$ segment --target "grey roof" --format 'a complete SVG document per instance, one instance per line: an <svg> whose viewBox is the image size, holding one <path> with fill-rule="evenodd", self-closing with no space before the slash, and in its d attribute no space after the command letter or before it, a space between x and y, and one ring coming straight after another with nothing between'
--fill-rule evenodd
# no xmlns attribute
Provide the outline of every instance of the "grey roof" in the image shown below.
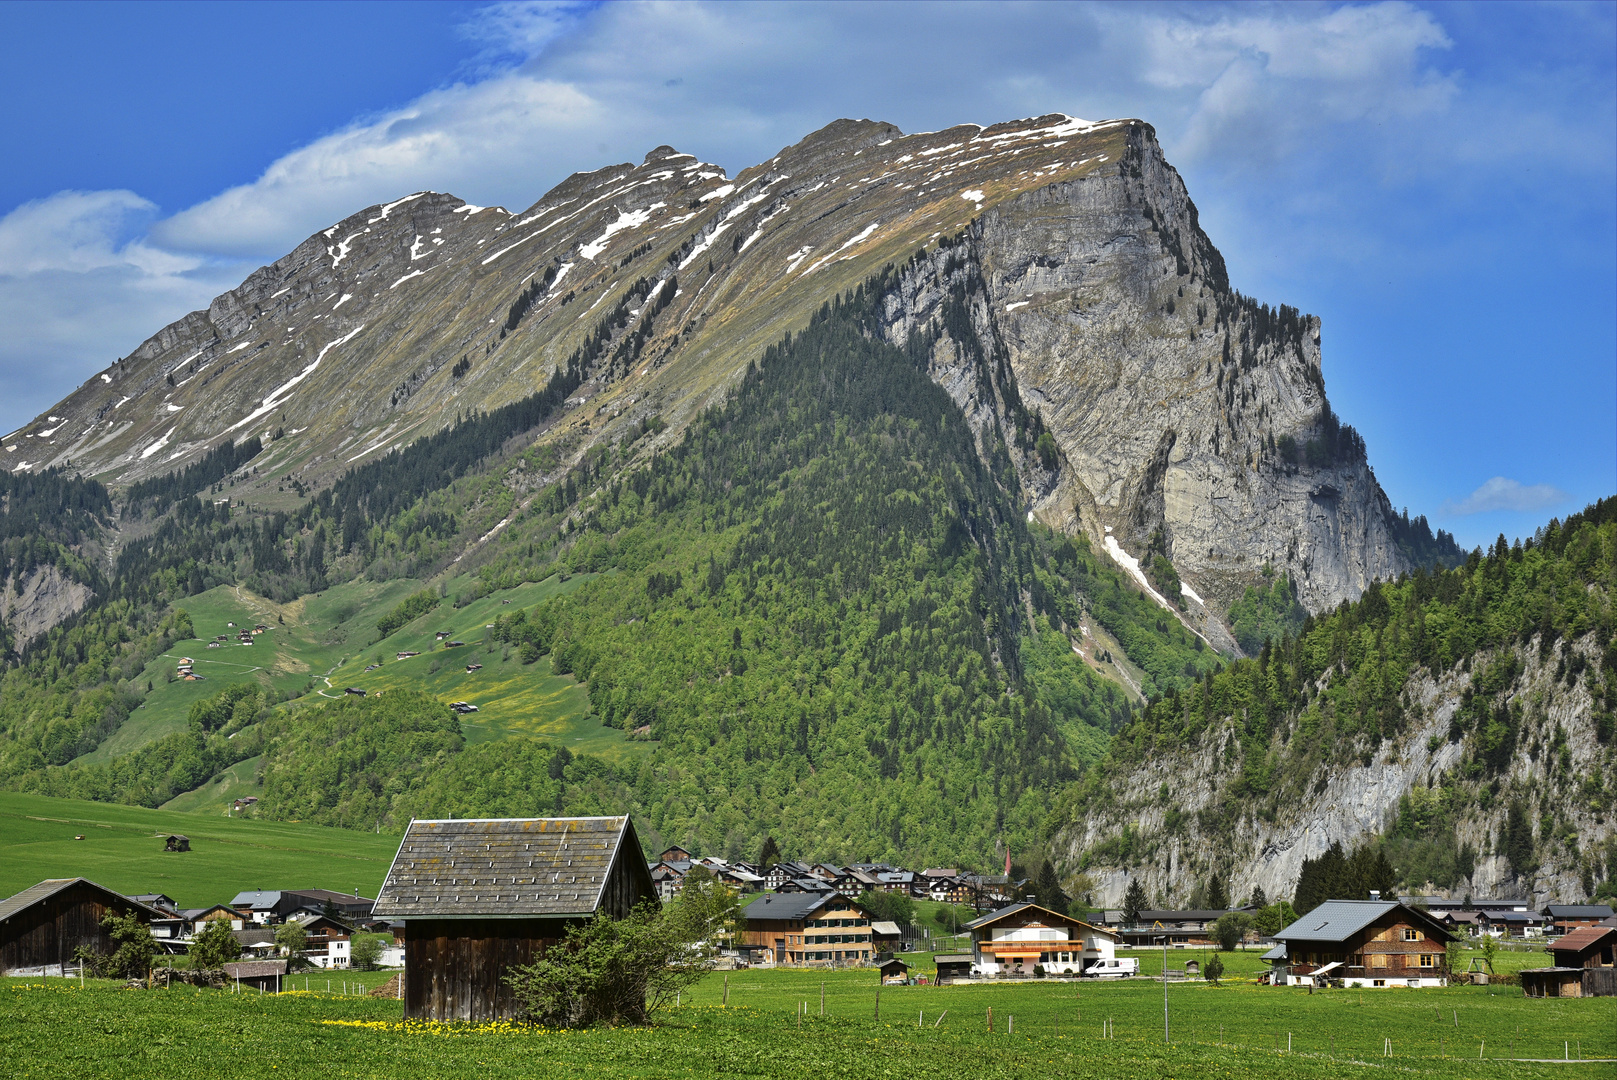
<svg viewBox="0 0 1617 1080"><path fill-rule="evenodd" d="M412 820L372 911L378 917L486 918L491 917L567 917L593 914L600 905L606 883L620 856L638 862L643 861L629 816L556 818Z"/></svg>
<svg viewBox="0 0 1617 1080"><path fill-rule="evenodd" d="M1006 917L1027 909L1038 911L1066 922L1082 926L1117 940L1121 936L1109 928L1095 925L1031 903L1020 902L1011 904L984 915L966 924L963 929L974 930L986 927Z"/></svg>
<svg viewBox="0 0 1617 1080"><path fill-rule="evenodd" d="M898 936L902 933L896 922L890 921L872 921L871 928L874 933L886 936Z"/></svg>
<svg viewBox="0 0 1617 1080"><path fill-rule="evenodd" d="M82 883L141 910L153 918L171 918L172 913L132 899L82 877L47 879L0 902L0 923L5 921L36 903L49 898L75 885Z"/></svg>
<svg viewBox="0 0 1617 1080"><path fill-rule="evenodd" d="M251 910L270 909L280 903L282 895L281 890L246 890L237 894L229 904L234 908L247 908Z"/></svg>
<svg viewBox="0 0 1617 1080"><path fill-rule="evenodd" d="M1395 910L1401 910L1406 917L1421 923L1447 940L1453 936L1436 919L1416 909L1395 901L1369 901L1327 900L1274 935L1277 942L1308 941L1341 942Z"/></svg>
<svg viewBox="0 0 1617 1080"><path fill-rule="evenodd" d="M1607 905L1569 905L1551 904L1544 909L1544 913L1552 918L1588 918L1603 919L1612 917L1613 909Z"/></svg>
<svg viewBox="0 0 1617 1080"><path fill-rule="evenodd" d="M1159 910L1139 910L1137 923L1166 922L1212 922L1228 912L1247 912L1255 909L1249 908L1200 909L1176 910L1169 909Z"/></svg>
<svg viewBox="0 0 1617 1080"><path fill-rule="evenodd" d="M1289 957L1287 946L1282 942L1265 952L1260 958L1265 961L1273 962L1285 960Z"/></svg>
<svg viewBox="0 0 1617 1080"><path fill-rule="evenodd" d="M938 964L969 964L974 962L974 957L970 954L936 954L933 961Z"/></svg>
<svg viewBox="0 0 1617 1080"><path fill-rule="evenodd" d="M794 920L807 919L815 912L834 902L842 906L850 902L836 892L782 893L762 895L747 905L742 914L747 920Z"/></svg>
<svg viewBox="0 0 1617 1080"><path fill-rule="evenodd" d="M284 975L287 970L287 959L257 960L229 962L221 965L228 978L248 978L275 975Z"/></svg>

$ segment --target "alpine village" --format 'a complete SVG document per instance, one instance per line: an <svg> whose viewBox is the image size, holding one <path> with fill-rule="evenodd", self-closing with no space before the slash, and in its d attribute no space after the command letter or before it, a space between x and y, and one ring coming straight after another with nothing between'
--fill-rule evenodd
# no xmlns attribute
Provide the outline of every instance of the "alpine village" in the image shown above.
<svg viewBox="0 0 1617 1080"><path fill-rule="evenodd" d="M950 1064L970 1075L1212 1075L1216 1068L1328 1077L1385 1065L1433 1075L1537 1075L1532 1060L1610 1069L1617 1054L1617 623L1617 501L1605 499L1516 540L1468 550L1382 493L1366 442L1328 400L1320 318L1240 293L1150 123L1053 115L913 135L871 120L839 120L735 175L668 146L567 179L524 210L485 207L427 190L355 210L99 371L0 448L0 794L10 897L0 903L0 1042L16 1049L68 1024L142 1075L480 1072L487 1054L542 1075L869 1074ZM56 1043L51 1075L94 1075L109 1059Z"/></svg>

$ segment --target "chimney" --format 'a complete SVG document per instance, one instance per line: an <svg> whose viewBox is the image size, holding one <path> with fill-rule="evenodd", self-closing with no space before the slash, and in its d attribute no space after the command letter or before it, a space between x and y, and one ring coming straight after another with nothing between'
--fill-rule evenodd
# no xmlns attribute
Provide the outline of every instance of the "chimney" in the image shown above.
<svg viewBox="0 0 1617 1080"><path fill-rule="evenodd" d="M1373 889L1369 891L1369 897L1372 902L1379 901L1381 898L1381 894L1379 890Z"/></svg>

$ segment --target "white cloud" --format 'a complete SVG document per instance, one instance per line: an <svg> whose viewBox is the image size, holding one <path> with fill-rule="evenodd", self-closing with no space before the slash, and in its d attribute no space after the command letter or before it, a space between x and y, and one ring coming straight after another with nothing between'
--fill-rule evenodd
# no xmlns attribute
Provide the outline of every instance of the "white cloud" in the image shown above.
<svg viewBox="0 0 1617 1080"><path fill-rule="evenodd" d="M1198 21L1193 13L1162 14L1160 9L1111 8L1104 19L1116 44L1141 56L1140 77L1148 86L1196 94L1187 117L1171 143L1184 158L1228 154L1233 146L1245 150L1248 164L1260 164L1293 152L1328 124L1381 123L1444 112L1459 91L1456 80L1427 66L1428 51L1451 49L1452 43L1432 14L1401 2L1363 6L1236 9L1208 22Z"/></svg>
<svg viewBox="0 0 1617 1080"><path fill-rule="evenodd" d="M0 399L5 402L4 427L8 430L58 401L92 373L127 352L161 326L207 304L212 297L240 280L248 268L238 264L213 264L196 256L160 250L130 236L149 222L156 207L130 191L65 192L22 205L0 220L0 322L8 331L0 340Z"/></svg>
<svg viewBox="0 0 1617 1080"><path fill-rule="evenodd" d="M1539 171L1521 170L1519 184L1554 192L1547 173L1586 159L1608 172L1610 115L1568 106L1553 110L1561 125L1524 121L1503 92L1481 106L1460 79L1436 66L1453 50L1435 14L1406 4L1172 7L1138 5L908 4L766 4L502 3L478 10L464 30L477 53L465 80L426 91L405 106L355 123L274 160L257 176L145 228L157 211L136 192L66 192L16 210L0 224L0 311L26 313L46 272L81 276L59 290L80 323L97 326L94 352L78 353L83 328L23 316L24 332L53 356L75 356L80 379L182 312L206 304L200 289L222 283L219 259L270 261L351 212L421 189L448 191L478 203L524 208L571 172L635 160L663 142L733 170L756 163L840 116L882 118L912 131L1061 111L1097 119L1134 115L1152 122L1193 189L1207 225L1242 289L1269 294L1308 264L1385 262L1407 247L1413 257L1432 246L1410 240L1406 222L1391 221L1379 190L1423 169L1451 186L1457 163L1496 178L1497 130L1525 126L1554 143L1582 150L1539 154Z"/></svg>
<svg viewBox="0 0 1617 1080"><path fill-rule="evenodd" d="M1523 485L1514 480L1503 477L1493 477L1460 502L1446 501L1440 510L1443 515L1461 516L1500 511L1527 512L1540 512L1564 503L1571 497L1568 493L1548 484Z"/></svg>

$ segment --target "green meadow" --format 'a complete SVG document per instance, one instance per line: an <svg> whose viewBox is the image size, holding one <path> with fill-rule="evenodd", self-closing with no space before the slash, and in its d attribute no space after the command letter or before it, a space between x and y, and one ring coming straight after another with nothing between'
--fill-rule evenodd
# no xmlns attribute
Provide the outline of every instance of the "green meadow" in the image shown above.
<svg viewBox="0 0 1617 1080"><path fill-rule="evenodd" d="M623 732L603 726L591 716L587 690L572 677L552 673L549 656L524 666L512 651L484 639L485 629L499 614L572 591L594 575L580 575L563 582L559 576L498 592L457 607L458 596L471 594L474 583L469 576L448 580L440 606L378 641L376 621L427 583L408 579L380 583L358 580L282 605L235 586L221 586L184 600L198 638L178 643L136 677L137 684L151 687L143 704L100 747L76 760L84 764L112 760L186 727L191 706L235 682L254 681L283 697L338 698L350 686L374 693L400 687L418 688L444 701L468 701L480 710L463 718L463 729L470 743L490 741L513 735L540 736L560 742L572 749L619 760L645 753L649 744L624 740ZM203 788L171 800L167 809L222 811L233 799L259 792L245 761ZM201 682L178 679L177 665L189 658ZM247 646L237 641L241 628L269 627ZM421 654L400 662L398 652ZM448 649L450 640L466 644Z"/></svg>
<svg viewBox="0 0 1617 1080"><path fill-rule="evenodd" d="M277 996L194 990L124 990L113 984L38 979L0 981L0 1053L10 1076L64 1078L136 1075L163 1078L265 1077L279 1074L390 1077L846 1077L855 1079L937 1075L978 1077L1334 1077L1349 1076L1486 1077L1610 1076L1617 1057L1617 1027L1610 999L1530 1000L1507 988L1453 988L1441 991L1317 992L1257 987L1243 982L1169 984L1168 1039L1164 1040L1163 985L1143 978L1106 983L1045 981L940 987L876 987L875 973L754 970L711 975L677 1006L658 1014L652 1027L560 1032L495 1025L403 1025L398 1000L354 995L389 978L386 972L363 975L314 973L289 980L293 992Z"/></svg>
<svg viewBox="0 0 1617 1080"><path fill-rule="evenodd" d="M0 792L0 898L49 878L84 877L125 894L160 892L173 897L182 906L202 906L228 901L240 890L256 888L326 888L374 897L398 848L399 837L308 825L195 814L102 803ZM193 850L185 853L165 852L165 837L172 832L189 836Z"/></svg>

